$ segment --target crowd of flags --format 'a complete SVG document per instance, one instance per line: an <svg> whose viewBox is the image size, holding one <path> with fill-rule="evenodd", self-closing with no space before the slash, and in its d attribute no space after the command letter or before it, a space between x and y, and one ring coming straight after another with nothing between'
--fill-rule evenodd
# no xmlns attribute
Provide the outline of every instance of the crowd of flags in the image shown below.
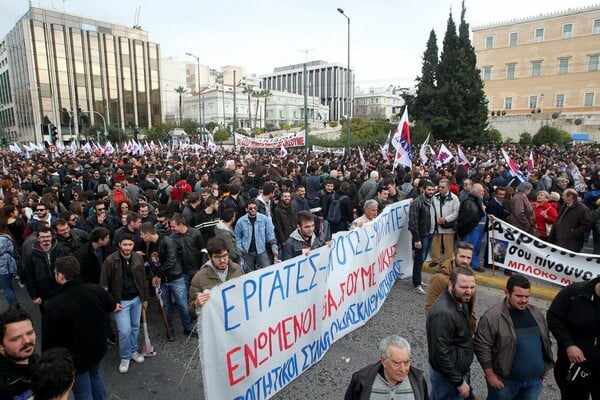
<svg viewBox="0 0 600 400"><path fill-rule="evenodd" d="M143 155L147 151L168 150L168 155L178 149L184 151L192 149L197 153L201 150L215 151L217 147L210 135L206 145L202 143L189 143L181 142L177 145L166 145L159 140L157 145L154 141L139 143L135 140L130 140L122 144L120 149L118 144L113 145L109 140L105 145L87 142L80 148L73 140L68 147L58 140L54 149L48 149L42 145L32 143L20 145L16 143L9 145L9 151L20 153L29 159L29 152L55 152L60 154L71 152L74 157L79 148L86 153L104 154L108 155L121 151L137 155ZM380 145L381 153L384 159L393 164L393 168L399 166L411 168L413 159L408 111L406 106L393 136L389 134L383 146ZM427 165L431 159L436 167L441 167L456 158L456 164L464 166L468 169L475 164L476 159L469 161L460 145L456 145L456 157L448 147L442 143L436 153L430 143L430 134L419 148L419 158L423 165ZM509 171L512 176L524 183L527 179L526 175L534 169L534 158L533 151L530 152L525 173L519 167L503 148L502 153ZM360 147L358 148L361 166L366 167L367 163ZM288 156L288 150L281 144L279 155L282 159ZM390 151L390 142L395 151L393 157Z"/></svg>
<svg viewBox="0 0 600 400"><path fill-rule="evenodd" d="M218 148L210 136L205 147L204 142L196 143L188 143L182 142L172 145L164 144L159 140L157 145L154 141L137 142L136 140L130 140L124 143L119 148L119 144L112 144L109 140L103 145L96 142L87 142L80 146L73 140L66 147L62 141L58 141L55 146L46 146L30 142L27 144L20 144L14 143L9 145L8 149L13 152L22 154L29 159L31 152L52 153L63 154L71 152L74 157L78 149L87 154L98 154L110 155L116 152L122 151L136 155L143 155L147 152L167 149L170 154L178 149L183 151L192 150L196 152L207 149L213 152Z"/></svg>
<svg viewBox="0 0 600 400"><path fill-rule="evenodd" d="M419 158L422 164L427 165L431 159L436 167L441 167L456 158L456 164L464 166L468 169L476 163L476 158L469 160L460 144L456 146L456 157L452 152L445 144L441 144L437 153L430 144L430 136L429 134L419 149ZM391 143L395 150L395 155L393 159L393 167L402 166L412 169L412 163L413 157L411 147L410 127L408 119L408 109L405 107L402 117L391 139ZM534 158L533 151L530 152L525 173L519 167L503 148L502 153L509 171L512 176L523 182L527 181L527 176L534 168ZM384 145L380 146L382 156L391 163L392 161L389 147L390 141L389 136ZM361 163L362 161L362 152L361 154Z"/></svg>

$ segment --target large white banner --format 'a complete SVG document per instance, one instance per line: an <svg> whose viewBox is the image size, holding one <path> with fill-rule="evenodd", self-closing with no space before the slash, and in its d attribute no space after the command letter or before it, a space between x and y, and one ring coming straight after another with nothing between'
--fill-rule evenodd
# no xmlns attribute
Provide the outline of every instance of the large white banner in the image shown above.
<svg viewBox="0 0 600 400"><path fill-rule="evenodd" d="M499 219L495 219L490 228L489 237L488 261L498 267L504 268L560 285L565 286L573 282L588 281L600 274L600 255L596 255L572 252L539 239Z"/></svg>
<svg viewBox="0 0 600 400"><path fill-rule="evenodd" d="M296 147L305 145L304 131L300 131L289 135L271 138L254 138L242 135L236 132L235 135L235 142L236 146L259 148L280 148L281 146L286 147Z"/></svg>
<svg viewBox="0 0 600 400"><path fill-rule="evenodd" d="M334 235L332 248L325 246L314 250L307 256L300 256L231 280L212 290L210 301L203 307L201 345L205 398L224 400L268 399L322 358L334 342L364 324L379 310L397 279L412 275L411 236L407 229L409 201L403 201L387 207L376 220L358 229Z"/></svg>
<svg viewBox="0 0 600 400"><path fill-rule="evenodd" d="M327 152L335 155L339 155L343 156L345 153L345 148L341 147L325 147L321 146L313 145L312 150L315 154L319 154Z"/></svg>

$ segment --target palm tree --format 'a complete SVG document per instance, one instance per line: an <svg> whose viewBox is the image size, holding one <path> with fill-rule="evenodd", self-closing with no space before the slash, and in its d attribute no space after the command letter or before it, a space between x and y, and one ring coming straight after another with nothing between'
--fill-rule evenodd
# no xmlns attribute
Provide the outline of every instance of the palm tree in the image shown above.
<svg viewBox="0 0 600 400"><path fill-rule="evenodd" d="M243 93L247 94L248 100L248 110L249 120L248 124L250 129L252 128L251 107L251 97L254 93L253 86L249 85L245 85L243 91Z"/></svg>
<svg viewBox="0 0 600 400"><path fill-rule="evenodd" d="M262 91L257 91L253 92L253 97L255 97L256 99L255 115L254 122L254 126L257 127L258 112L260 99L262 96ZM262 121L259 122L262 123Z"/></svg>
<svg viewBox="0 0 600 400"><path fill-rule="evenodd" d="M267 103L268 97L272 96L272 92L268 89L264 89L266 90L261 91L261 97L264 97L264 125L266 129L267 123Z"/></svg>
<svg viewBox="0 0 600 400"><path fill-rule="evenodd" d="M179 125L181 125L182 121L182 96L186 91L186 89L184 87L180 86L175 89L174 89L179 95Z"/></svg>

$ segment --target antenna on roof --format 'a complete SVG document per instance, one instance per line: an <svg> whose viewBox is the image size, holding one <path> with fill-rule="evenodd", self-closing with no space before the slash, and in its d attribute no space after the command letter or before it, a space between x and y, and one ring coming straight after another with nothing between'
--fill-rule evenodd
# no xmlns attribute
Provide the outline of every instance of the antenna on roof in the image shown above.
<svg viewBox="0 0 600 400"><path fill-rule="evenodd" d="M141 6L142 5L139 5L136 10L134 16L134 22L133 29L137 29L140 30L142 29L140 24Z"/></svg>

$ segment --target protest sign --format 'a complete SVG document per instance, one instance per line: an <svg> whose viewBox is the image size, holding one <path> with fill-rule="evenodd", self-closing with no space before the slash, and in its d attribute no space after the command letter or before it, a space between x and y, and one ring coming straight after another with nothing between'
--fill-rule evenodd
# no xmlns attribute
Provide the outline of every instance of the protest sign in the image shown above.
<svg viewBox="0 0 600 400"><path fill-rule="evenodd" d="M397 279L410 276L412 272L411 235L408 231L408 212L410 201L402 201L389 206L373 221L360 228L334 235L332 247L325 246L311 251L308 256L300 256L228 281L211 291L210 301L203 307L201 345L205 399L268 399L322 358L334 342L364 324L379 310Z"/></svg>
<svg viewBox="0 0 600 400"><path fill-rule="evenodd" d="M235 135L235 142L236 146L259 148L270 148L291 147L305 146L304 130L289 135L270 138L254 138L242 135L236 132Z"/></svg>
<svg viewBox="0 0 600 400"><path fill-rule="evenodd" d="M500 267L560 285L565 286L573 282L588 281L600 274L600 256L573 252L546 242L496 218L490 227L488 249L488 260L490 264L494 263L496 267Z"/></svg>

